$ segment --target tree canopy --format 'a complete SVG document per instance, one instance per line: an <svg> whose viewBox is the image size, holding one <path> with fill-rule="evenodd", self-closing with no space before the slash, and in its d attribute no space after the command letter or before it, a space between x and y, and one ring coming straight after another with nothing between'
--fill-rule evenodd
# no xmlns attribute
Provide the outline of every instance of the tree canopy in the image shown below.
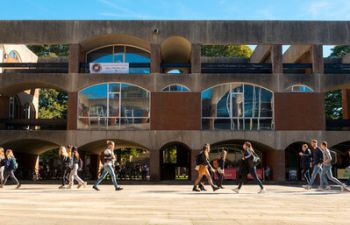
<svg viewBox="0 0 350 225"><path fill-rule="evenodd" d="M249 46L245 45L205 45L202 47L201 54L202 56L211 57L237 57L250 58L253 52Z"/></svg>
<svg viewBox="0 0 350 225"><path fill-rule="evenodd" d="M331 53L329 57L340 58L341 58L346 55L346 54L350 52L350 46L348 45L338 45L331 49L332 52Z"/></svg>
<svg viewBox="0 0 350 225"><path fill-rule="evenodd" d="M39 57L53 57L68 56L69 51L69 47L68 45L56 44L54 45L28 45L27 47Z"/></svg>
<svg viewBox="0 0 350 225"><path fill-rule="evenodd" d="M39 118L42 119L65 119L67 115L67 105L68 97L66 93L64 92L58 91L54 89L41 89L40 91L39 104Z"/></svg>

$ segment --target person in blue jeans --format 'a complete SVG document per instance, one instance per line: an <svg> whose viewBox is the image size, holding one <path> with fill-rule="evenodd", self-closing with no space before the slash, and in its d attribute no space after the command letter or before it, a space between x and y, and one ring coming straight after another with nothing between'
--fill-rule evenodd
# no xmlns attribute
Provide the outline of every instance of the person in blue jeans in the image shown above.
<svg viewBox="0 0 350 225"><path fill-rule="evenodd" d="M350 150L349 148L347 152L348 156L347 159L348 157L347 165L348 165L346 169L350 172ZM349 178L347 182L346 181L346 185L350 186L350 175Z"/></svg>
<svg viewBox="0 0 350 225"><path fill-rule="evenodd" d="M117 182L116 177L114 170L115 155L114 154L115 143L112 141L107 141L107 148L108 149L104 150L102 158L103 160L104 165L103 166L103 171L101 175L92 188L99 192L100 190L98 187L99 184L105 179L108 174L110 174L112 181L116 191L119 191L124 189L120 187Z"/></svg>
<svg viewBox="0 0 350 225"><path fill-rule="evenodd" d="M307 186L304 187L307 189L311 189L314 183L317 176L318 175L319 175L321 179L322 166L323 160L323 154L321 150L318 146L318 141L314 139L312 140L311 141L312 152L313 170L312 175L310 180Z"/></svg>

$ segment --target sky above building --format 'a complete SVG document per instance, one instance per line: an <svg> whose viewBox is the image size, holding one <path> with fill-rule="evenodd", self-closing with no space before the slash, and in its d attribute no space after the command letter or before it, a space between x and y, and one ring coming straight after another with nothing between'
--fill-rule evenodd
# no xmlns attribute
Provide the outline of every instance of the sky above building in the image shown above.
<svg viewBox="0 0 350 225"><path fill-rule="evenodd" d="M169 1L165 0L17 0L15 1L2 1L2 10L0 14L0 20L36 20L40 19L51 20L66 20L70 19L89 20L193 20L201 20L205 19L212 20L350 20L350 0L291 0L287 1L281 0L205 0L173 0ZM327 56L329 47L325 47L325 53Z"/></svg>

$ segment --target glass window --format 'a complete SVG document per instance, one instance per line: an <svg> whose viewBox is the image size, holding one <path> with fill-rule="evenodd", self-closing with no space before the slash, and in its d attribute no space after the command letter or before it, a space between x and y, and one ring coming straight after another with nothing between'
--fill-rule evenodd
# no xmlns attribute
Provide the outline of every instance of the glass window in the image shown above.
<svg viewBox="0 0 350 225"><path fill-rule="evenodd" d="M168 92L189 92L190 90L186 87L182 85L176 84L172 85L170 85L162 89L164 90L161 91Z"/></svg>
<svg viewBox="0 0 350 225"><path fill-rule="evenodd" d="M202 130L213 129L248 130L254 130L273 129L273 93L261 87L246 84L236 83L229 83L216 86L203 91L202 94Z"/></svg>
<svg viewBox="0 0 350 225"><path fill-rule="evenodd" d="M310 87L303 85L292 85L294 86L290 86L287 90L290 92L313 92L313 91Z"/></svg>
<svg viewBox="0 0 350 225"><path fill-rule="evenodd" d="M143 89L134 85L119 83L104 83L87 88L79 92L78 113L78 127L81 129L105 128L112 129L149 129L150 107L150 93Z"/></svg>

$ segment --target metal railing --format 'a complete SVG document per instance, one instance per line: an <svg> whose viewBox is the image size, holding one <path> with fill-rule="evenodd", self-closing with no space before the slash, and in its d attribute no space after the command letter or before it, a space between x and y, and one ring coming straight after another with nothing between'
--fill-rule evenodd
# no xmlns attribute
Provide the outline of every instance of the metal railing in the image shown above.
<svg viewBox="0 0 350 225"><path fill-rule="evenodd" d="M65 119L1 119L0 122L0 128L6 130L66 130L67 126L67 120Z"/></svg>
<svg viewBox="0 0 350 225"><path fill-rule="evenodd" d="M350 129L350 120L348 119L340 119L336 120L327 120L326 123L326 128L327 130L342 131L349 131Z"/></svg>
<svg viewBox="0 0 350 225"><path fill-rule="evenodd" d="M3 70L3 73L68 73L68 63L0 63L0 68L4 69Z"/></svg>
<svg viewBox="0 0 350 225"><path fill-rule="evenodd" d="M350 74L350 64L332 63L330 64L324 64L324 73L327 74Z"/></svg>
<svg viewBox="0 0 350 225"><path fill-rule="evenodd" d="M202 73L272 73L272 64L267 64L247 63L202 63Z"/></svg>

